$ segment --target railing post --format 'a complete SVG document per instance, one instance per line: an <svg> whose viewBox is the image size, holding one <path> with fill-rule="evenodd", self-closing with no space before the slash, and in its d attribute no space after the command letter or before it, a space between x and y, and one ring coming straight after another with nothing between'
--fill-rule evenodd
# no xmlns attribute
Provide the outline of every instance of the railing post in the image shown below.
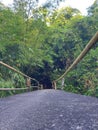
<svg viewBox="0 0 98 130"><path fill-rule="evenodd" d="M30 92L31 83L31 80L32 79L28 78L26 80L26 85L29 89Z"/></svg>
<svg viewBox="0 0 98 130"><path fill-rule="evenodd" d="M52 83L52 88L56 90L57 89L56 82L54 80Z"/></svg>

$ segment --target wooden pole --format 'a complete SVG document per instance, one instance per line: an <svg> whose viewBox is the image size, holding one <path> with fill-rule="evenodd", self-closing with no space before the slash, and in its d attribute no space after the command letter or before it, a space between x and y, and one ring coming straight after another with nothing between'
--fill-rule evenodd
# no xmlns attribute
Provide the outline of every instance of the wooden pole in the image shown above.
<svg viewBox="0 0 98 130"><path fill-rule="evenodd" d="M20 71L19 71L16 69L5 63L1 61L0 60L0 64L6 67L11 70L12 70L17 73L27 78L30 78L28 79L35 81L39 86L39 83L36 79L32 78L25 74Z"/></svg>
<svg viewBox="0 0 98 130"><path fill-rule="evenodd" d="M54 80L52 83L52 88L56 90L57 89L56 82Z"/></svg>
<svg viewBox="0 0 98 130"><path fill-rule="evenodd" d="M98 32L96 32L96 33L89 42L80 54L73 63L65 72L64 74L59 77L59 78L55 80L56 82L63 78L63 77L67 75L68 72L80 62L89 51L92 47L93 45L94 47L94 45L98 40Z"/></svg>
<svg viewBox="0 0 98 130"><path fill-rule="evenodd" d="M0 91L11 91L14 90L12 91L17 90L28 90L30 88L0 88Z"/></svg>
<svg viewBox="0 0 98 130"><path fill-rule="evenodd" d="M11 70L16 71L14 72L18 73L23 76L27 78L30 76L28 76L23 73L19 71L7 64L1 61L0 60L0 64L10 69Z"/></svg>

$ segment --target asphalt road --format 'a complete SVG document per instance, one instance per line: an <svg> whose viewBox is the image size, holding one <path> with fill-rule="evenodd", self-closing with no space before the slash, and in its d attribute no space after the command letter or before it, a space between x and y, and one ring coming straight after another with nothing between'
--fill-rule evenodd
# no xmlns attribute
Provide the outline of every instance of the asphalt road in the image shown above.
<svg viewBox="0 0 98 130"><path fill-rule="evenodd" d="M70 93L62 92L64 91L54 90L38 90L40 91L36 91L8 97L6 98L0 99L0 130L98 130L98 99L96 98L88 97Z"/></svg>

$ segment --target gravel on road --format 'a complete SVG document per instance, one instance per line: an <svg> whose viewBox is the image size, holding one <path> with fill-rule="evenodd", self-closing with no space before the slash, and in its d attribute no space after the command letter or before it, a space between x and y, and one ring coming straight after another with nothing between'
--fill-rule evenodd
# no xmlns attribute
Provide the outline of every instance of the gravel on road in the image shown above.
<svg viewBox="0 0 98 130"><path fill-rule="evenodd" d="M77 94L68 93L60 90L37 90L39 91L30 92L13 96L8 97L0 99L0 130L98 130L98 99L93 97L85 96Z"/></svg>

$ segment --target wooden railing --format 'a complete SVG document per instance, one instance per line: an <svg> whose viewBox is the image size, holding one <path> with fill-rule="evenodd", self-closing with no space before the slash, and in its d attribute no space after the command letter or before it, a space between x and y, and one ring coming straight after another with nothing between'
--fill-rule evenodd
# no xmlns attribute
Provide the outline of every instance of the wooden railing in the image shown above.
<svg viewBox="0 0 98 130"><path fill-rule="evenodd" d="M0 91L7 91L16 90L14 91L19 90L30 90L30 88L34 88L39 89L40 87L39 81L34 78L32 78L25 74L20 71L19 71L11 66L1 61L0 60L0 64L13 71L21 75L26 78L26 86L28 87L22 88L0 88ZM31 86L31 80L35 81L37 85L38 86Z"/></svg>
<svg viewBox="0 0 98 130"><path fill-rule="evenodd" d="M56 85L58 81L63 79L76 65L81 61L90 50L98 41L98 30L96 33L89 42L80 54L75 60L72 64L73 65L69 66L69 68L58 78L52 82L54 88L57 89L57 85Z"/></svg>

